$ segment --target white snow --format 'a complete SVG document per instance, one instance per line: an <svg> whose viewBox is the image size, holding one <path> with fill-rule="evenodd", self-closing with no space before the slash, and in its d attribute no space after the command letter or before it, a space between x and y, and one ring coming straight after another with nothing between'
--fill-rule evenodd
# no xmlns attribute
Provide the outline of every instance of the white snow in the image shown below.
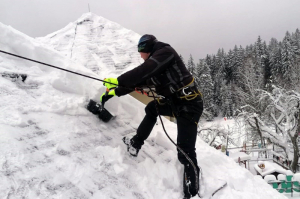
<svg viewBox="0 0 300 199"><path fill-rule="evenodd" d="M281 167L275 163L270 162L266 161L262 162L265 164L265 168L263 169L259 168L258 165L259 163L254 165L255 170L261 174L259 175L265 176L272 173L276 172L281 173L286 175L291 171L287 170L286 170Z"/></svg>
<svg viewBox="0 0 300 199"><path fill-rule="evenodd" d="M142 63L142 60L140 56L137 52L137 43L140 37L138 34L102 17L96 15L92 13L86 13L74 22L69 24L64 28L42 38L37 38L38 40L60 52L78 63L80 63L94 72L103 78L107 75L118 75L125 71L133 68Z"/></svg>
<svg viewBox="0 0 300 199"><path fill-rule="evenodd" d="M234 153L229 153L229 157L231 158L236 162L238 162L240 159L240 161L251 160L251 156L243 152L236 152Z"/></svg>
<svg viewBox="0 0 300 199"><path fill-rule="evenodd" d="M182 165L178 162L176 149L164 134L160 123L154 127L153 131L140 152L137 158L130 157L121 139L126 135L133 135L144 114L144 105L129 96L115 97L108 102L106 108L117 117L108 123L104 123L86 110L85 106L89 99L98 100L100 95L104 90L102 83L52 68L6 55L0 53L0 186L0 198L57 198L62 199L73 198L90 199L131 198L144 199L177 199L182 197ZM132 61L131 65L122 69L109 69L112 62L98 63L94 53L100 57L103 52L112 52L117 48L114 42L117 36L123 37L124 32L118 33L120 27L112 23L105 24L102 34L105 38L106 42L102 47L96 46L97 52L92 47L85 46L85 40L76 40L78 61L71 60L69 54L71 46L68 37L63 37L64 33L69 31L68 27L75 27L72 23L62 30L48 36L60 38L56 40L60 52L45 43L27 36L6 25L0 23L0 49L13 53L57 66L100 78L110 75L117 75L131 67L139 61ZM239 166L231 159L208 145L198 137L197 144L197 157L203 172L203 178L201 182L201 193L205 198L209 198L208 190L213 190L217 181L227 181L228 185L214 196L215 199L266 199L279 199L287 197L274 190L260 178L252 175L249 171ZM121 63L129 57L137 58L139 53L128 54L126 48L132 49L136 44L129 46L120 40L119 47L125 49L123 57L106 55L105 60L111 60L115 63ZM176 140L177 129L175 124L163 119L165 126L172 139ZM2 73L10 73L27 74L29 78L24 82L6 77ZM83 28L77 36L88 38L89 30ZM101 21L94 14L89 17L101 27ZM89 47L92 54L80 55L81 50L84 54ZM105 31L106 28L116 28L115 33L109 30ZM133 35L132 42L135 43L137 36ZM89 18L87 13L80 20ZM91 71L99 65L99 70ZM92 67L87 63L93 62Z"/></svg>

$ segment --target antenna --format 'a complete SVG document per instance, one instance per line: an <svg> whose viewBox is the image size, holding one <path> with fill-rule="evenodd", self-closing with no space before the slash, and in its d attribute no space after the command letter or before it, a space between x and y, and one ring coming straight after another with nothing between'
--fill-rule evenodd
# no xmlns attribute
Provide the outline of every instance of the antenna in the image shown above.
<svg viewBox="0 0 300 199"><path fill-rule="evenodd" d="M90 7L88 3L88 8L90 13Z"/></svg>

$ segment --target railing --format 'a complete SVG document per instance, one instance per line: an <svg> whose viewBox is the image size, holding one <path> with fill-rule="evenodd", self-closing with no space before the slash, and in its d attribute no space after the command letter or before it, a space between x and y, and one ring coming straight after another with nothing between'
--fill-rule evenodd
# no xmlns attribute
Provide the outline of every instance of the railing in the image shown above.
<svg viewBox="0 0 300 199"><path fill-rule="evenodd" d="M289 180L291 181L285 180L287 181L279 180L275 180L273 181L269 181L268 184L272 185L274 189L281 193L291 193L291 196L293 196L293 192L300 192L300 183L299 181L295 181Z"/></svg>
<svg viewBox="0 0 300 199"><path fill-rule="evenodd" d="M277 164L285 169L289 170L290 168L291 161L286 159L286 158L281 155L275 155L279 153L280 153L280 151L276 151L274 155L274 153L272 149L263 148L259 148L255 147L247 146L247 150L245 150L245 147L240 147L228 148L229 152L232 149L242 149L239 151L249 154L253 152L258 152L258 158L264 156L266 157L266 159L248 160L251 161L265 161L270 160ZM299 162L296 171L300 171L300 164Z"/></svg>

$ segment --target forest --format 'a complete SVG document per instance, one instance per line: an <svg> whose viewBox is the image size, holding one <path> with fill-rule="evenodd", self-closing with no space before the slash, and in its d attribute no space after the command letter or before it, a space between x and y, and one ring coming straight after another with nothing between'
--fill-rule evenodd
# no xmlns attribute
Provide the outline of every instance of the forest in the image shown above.
<svg viewBox="0 0 300 199"><path fill-rule="evenodd" d="M205 110L202 117L209 121L217 117L224 117L238 119L242 118L249 131L252 140L260 140L263 146L266 142L274 144L283 150L286 159L291 161L290 168L296 172L297 168L299 153L298 142L298 135L300 132L300 119L299 115L300 105L300 40L300 32L298 28L294 33L286 32L282 41L272 38L268 44L259 36L254 44L249 45L244 48L241 46L235 46L227 52L220 48L215 55L207 55L204 59L200 59L196 63L191 54L186 64L190 72L193 74L203 96Z"/></svg>

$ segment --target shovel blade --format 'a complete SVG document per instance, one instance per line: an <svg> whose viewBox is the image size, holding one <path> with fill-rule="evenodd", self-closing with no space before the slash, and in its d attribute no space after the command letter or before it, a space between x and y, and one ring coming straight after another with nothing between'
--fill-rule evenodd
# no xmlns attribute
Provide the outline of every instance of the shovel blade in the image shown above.
<svg viewBox="0 0 300 199"><path fill-rule="evenodd" d="M92 100L90 100L87 106L87 109L91 112L96 115L98 115L99 119L100 119L105 122L109 122L113 117L114 119L114 116L100 104Z"/></svg>
<svg viewBox="0 0 300 199"><path fill-rule="evenodd" d="M98 116L101 120L105 122L109 122L113 117L113 115L103 107L102 106L102 110L100 110L100 114L99 112Z"/></svg>

